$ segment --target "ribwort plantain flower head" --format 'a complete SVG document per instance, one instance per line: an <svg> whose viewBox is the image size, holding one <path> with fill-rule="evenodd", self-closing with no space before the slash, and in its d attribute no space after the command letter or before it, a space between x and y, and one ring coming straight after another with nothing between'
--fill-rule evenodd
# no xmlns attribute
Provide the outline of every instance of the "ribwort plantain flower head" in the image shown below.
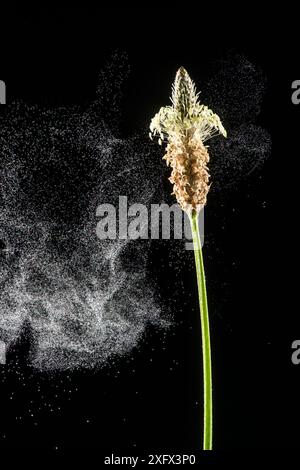
<svg viewBox="0 0 300 470"><path fill-rule="evenodd" d="M214 136L221 134L226 138L227 134L218 115L214 113L206 106L199 102L199 96L194 83L185 69L181 66L176 74L173 86L171 99L172 105L161 108L151 121L150 128L150 139L157 135L159 144L166 140L167 146L164 158L172 168L170 180L173 185L173 190L178 202L185 211L189 212L193 210L199 211L206 203L207 194L209 190L209 176L207 165L210 156L204 143Z"/></svg>

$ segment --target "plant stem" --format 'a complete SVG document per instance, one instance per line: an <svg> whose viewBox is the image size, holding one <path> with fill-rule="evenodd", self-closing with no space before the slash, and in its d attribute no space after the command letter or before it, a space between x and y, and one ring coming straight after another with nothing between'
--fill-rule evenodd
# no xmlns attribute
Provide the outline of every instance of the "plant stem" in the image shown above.
<svg viewBox="0 0 300 470"><path fill-rule="evenodd" d="M210 332L206 289L205 276L201 244L199 231L198 218L198 213L194 210L190 217L192 231L194 250L195 264L196 268L198 289L200 313L202 344L203 377L204 393L204 420L203 443L203 450L212 450L212 429L213 425L212 402L212 380L211 357Z"/></svg>

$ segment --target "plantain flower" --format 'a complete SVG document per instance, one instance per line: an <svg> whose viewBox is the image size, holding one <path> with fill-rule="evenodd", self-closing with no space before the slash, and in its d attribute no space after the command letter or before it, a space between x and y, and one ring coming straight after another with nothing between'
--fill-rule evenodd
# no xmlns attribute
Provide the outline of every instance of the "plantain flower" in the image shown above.
<svg viewBox="0 0 300 470"><path fill-rule="evenodd" d="M150 137L158 136L159 143L167 142L166 152L163 158L172 169L170 181L173 185L173 192L182 209L189 213L193 211L199 212L206 203L208 191L210 187L209 180L210 176L208 169L209 156L208 149L205 143L214 136L220 134L226 137L226 132L218 115L213 113L209 108L199 102L199 97L194 84L186 70L181 66L176 75L172 90L171 105L161 108L151 121L150 128Z"/></svg>
<svg viewBox="0 0 300 470"><path fill-rule="evenodd" d="M194 84L185 69L181 67L177 72L172 90L171 105L161 108L151 121L150 128L150 138L157 136L160 144L166 140L167 145L164 158L172 170L169 180L173 185L173 192L182 209L188 213L191 225L193 239L195 263L197 278L200 313L202 346L203 381L204 388L203 409L203 450L212 450L213 422L212 374L211 357L210 334L206 284L203 259L198 220L198 213L206 203L210 185L209 180L210 176L208 171L209 155L206 142L214 136L220 134L226 137L226 132L218 116L207 107L199 102L199 97Z"/></svg>

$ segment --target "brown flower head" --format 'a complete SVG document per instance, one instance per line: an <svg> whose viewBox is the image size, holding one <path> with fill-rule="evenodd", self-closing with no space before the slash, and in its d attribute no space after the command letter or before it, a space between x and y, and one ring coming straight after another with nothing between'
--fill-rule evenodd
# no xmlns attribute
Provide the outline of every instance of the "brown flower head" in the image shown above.
<svg viewBox="0 0 300 470"><path fill-rule="evenodd" d="M199 103L199 97L194 84L185 69L181 67L177 72L172 91L172 105L161 108L151 121L150 128L150 137L158 135L160 145L164 140L168 141L164 158L172 170L170 181L173 185L173 192L182 209L189 213L194 210L198 212L206 203L208 193L210 186L208 168L209 156L207 147L203 144L215 135L221 134L226 137L226 132L218 116L205 106Z"/></svg>

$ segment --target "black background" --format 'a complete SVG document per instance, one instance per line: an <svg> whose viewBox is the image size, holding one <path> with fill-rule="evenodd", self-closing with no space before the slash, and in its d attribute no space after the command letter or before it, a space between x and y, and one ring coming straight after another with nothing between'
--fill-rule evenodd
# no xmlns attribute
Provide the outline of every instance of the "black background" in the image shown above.
<svg viewBox="0 0 300 470"><path fill-rule="evenodd" d="M272 155L259 173L251 176L226 195L220 208L220 197L213 199L206 215L206 236L213 232L219 251L207 253L206 267L211 308L214 373L215 424L214 445L218 450L298 448L300 412L299 398L300 368L291 363L291 342L299 337L298 304L292 306L290 300L294 291L290 277L298 277L296 261L294 275L282 265L296 254L289 231L296 226L297 212L290 209L296 200L297 176L297 131L300 109L291 103L291 81L298 79L297 49L292 26L287 33L285 19L249 18L247 22L235 20L230 23L221 14L207 17L192 11L186 12L182 9L63 9L11 10L4 13L1 22L1 51L0 78L7 83L7 101L19 99L44 105L86 103L94 96L99 70L116 48L128 52L131 72L123 104L122 132L126 135L147 126L149 119L169 95L170 79L180 65L185 65L193 76L199 74L208 62L216 60L232 50L246 55L250 61L262 68L268 82L259 123L271 133L273 145ZM169 333L164 343L156 332L149 331L141 347L116 365L96 373L80 372L48 378L33 374L23 364L22 379L6 370L0 388L0 448L47 448L56 453L68 449L98 448L100 461L105 453L140 454L144 452L194 452L201 444L201 376L197 312L194 308L197 293L194 289L194 297L183 303L182 323ZM171 296L172 276L163 252L152 259L153 272L161 279L161 295ZM44 396L55 411L37 411ZM34 420L26 410L31 400ZM186 282L193 289L193 280L186 278ZM12 390L16 397L9 399Z"/></svg>

